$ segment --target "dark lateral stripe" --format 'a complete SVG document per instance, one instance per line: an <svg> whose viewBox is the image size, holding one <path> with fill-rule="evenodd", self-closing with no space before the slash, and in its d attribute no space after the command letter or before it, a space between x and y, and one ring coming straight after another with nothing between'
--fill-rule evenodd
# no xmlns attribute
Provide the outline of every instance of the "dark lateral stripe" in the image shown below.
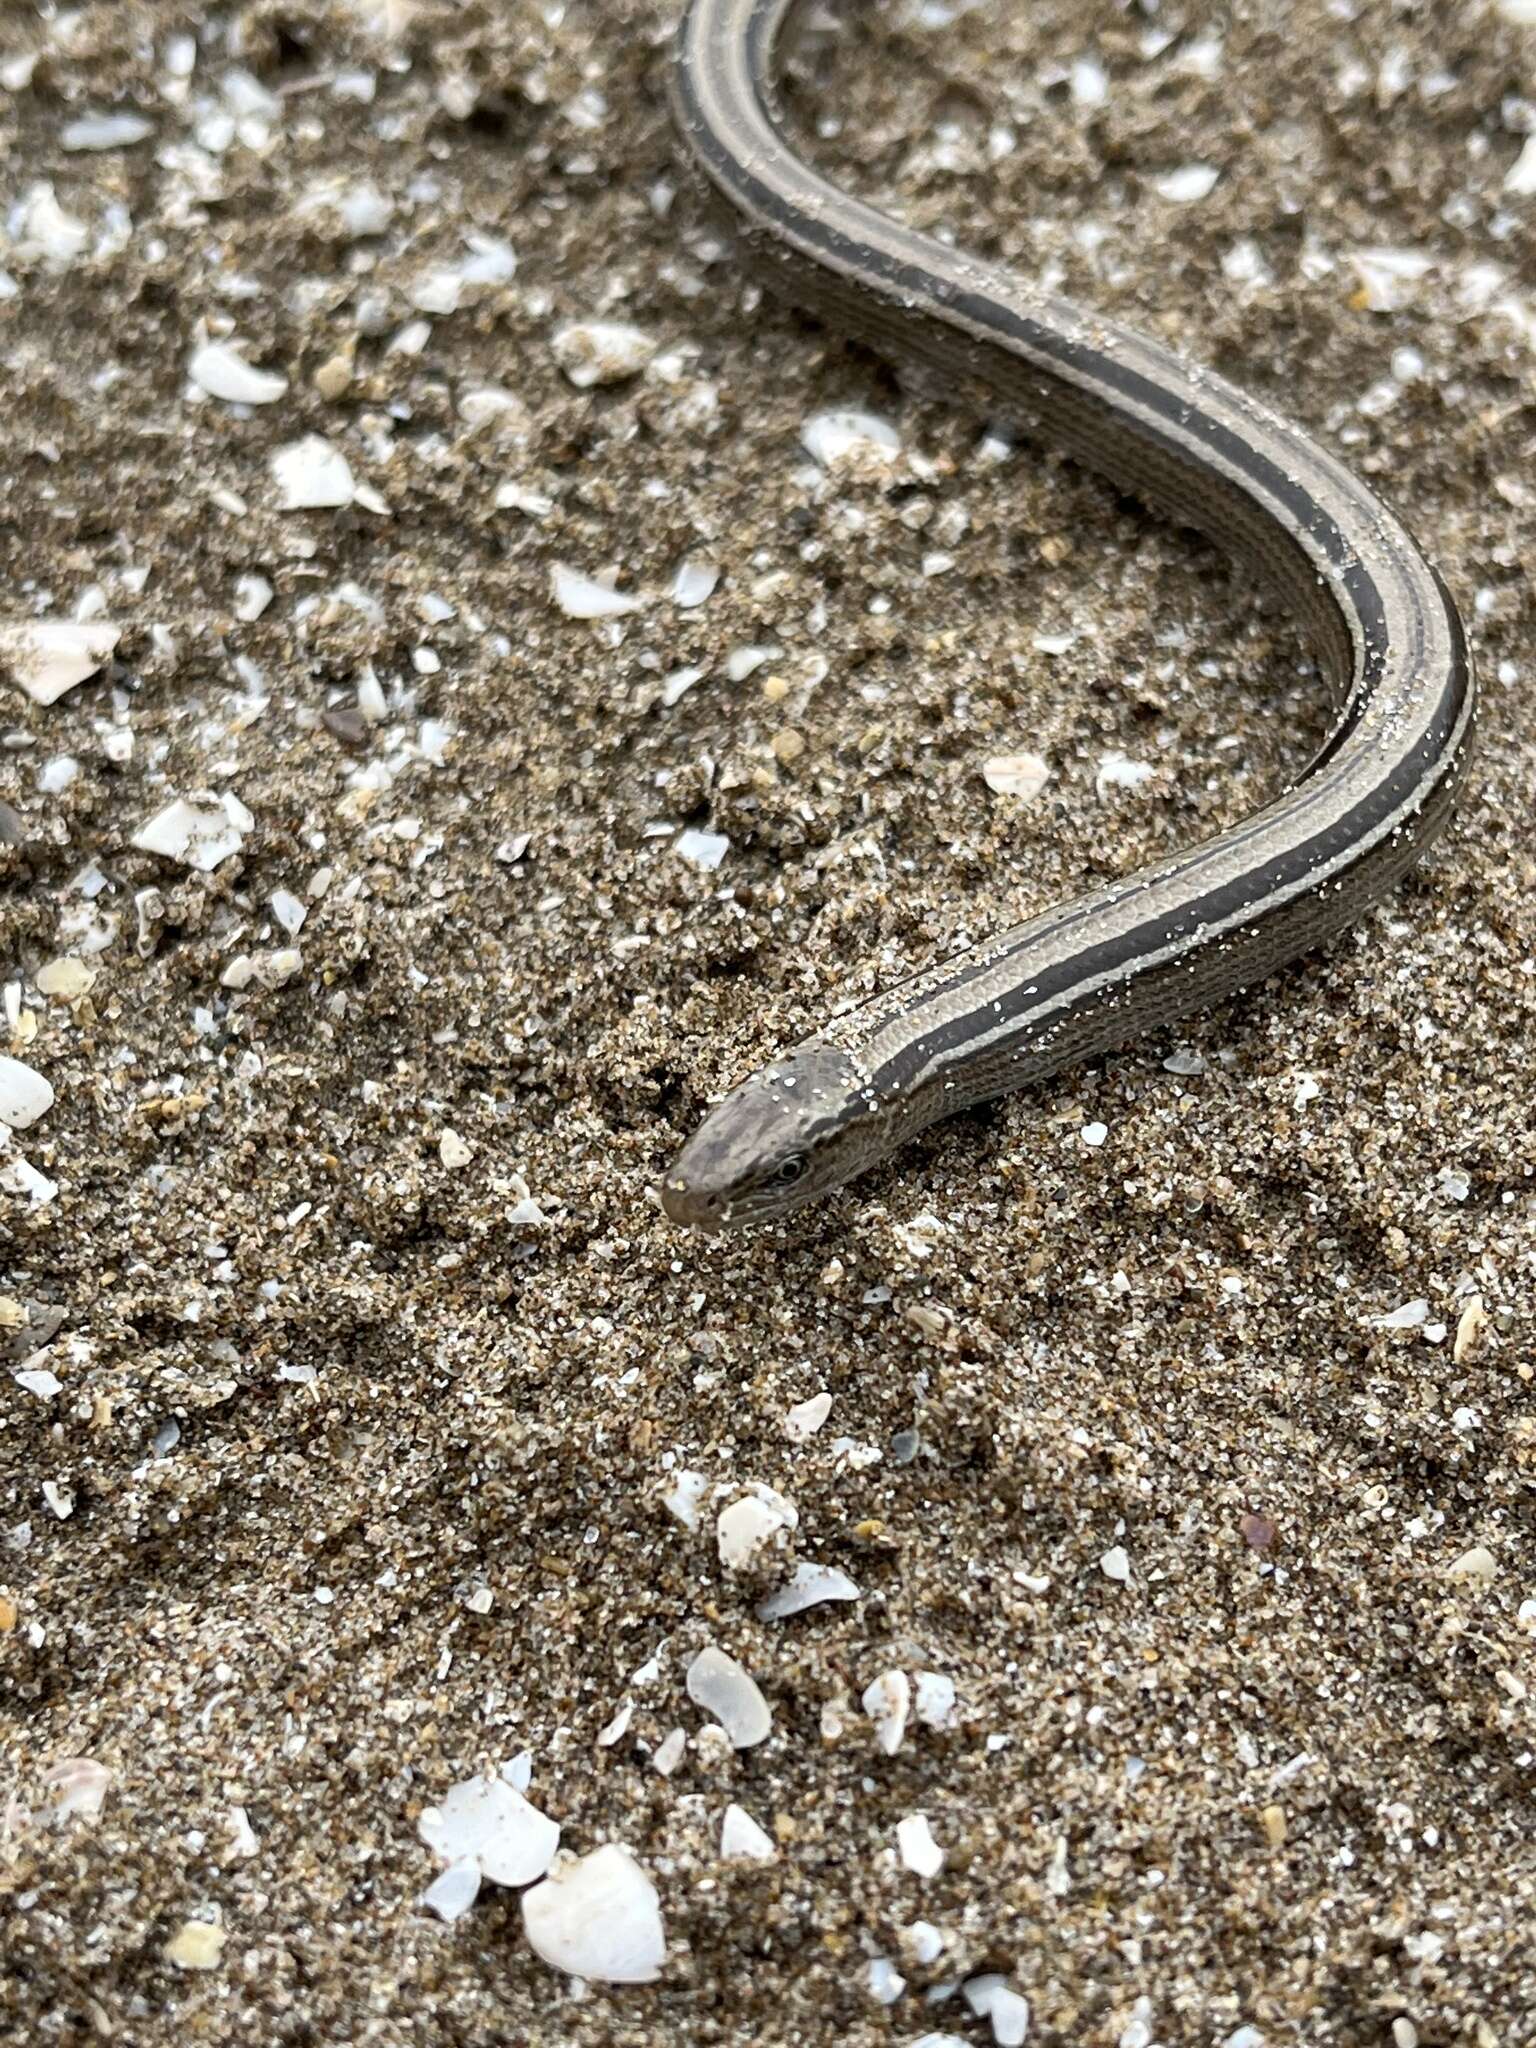
<svg viewBox="0 0 1536 2048"><path fill-rule="evenodd" d="M1441 735L1455 724L1459 692L1450 680L1442 699L1443 722L1355 807L1333 819L1309 840L1286 847L1262 867L1245 872L1229 885L1190 898L1171 916L1155 917L1115 937L1087 947L1062 949L1066 918L1032 930L1012 955L1016 984L997 1003L956 1011L910 1040L903 1050L870 1077L881 1094L899 1093L942 1051L959 1051L981 1031L1026 1022L1103 977L1129 977L1143 961L1186 938L1193 946L1220 942L1220 931L1209 942L1194 935L1202 927L1231 927L1288 904L1318 870L1335 865L1357 846L1370 846L1391 818L1430 797L1449 764ZM924 991L923 1004L960 996L975 972L975 965ZM1080 909L1070 922L1082 922Z"/></svg>

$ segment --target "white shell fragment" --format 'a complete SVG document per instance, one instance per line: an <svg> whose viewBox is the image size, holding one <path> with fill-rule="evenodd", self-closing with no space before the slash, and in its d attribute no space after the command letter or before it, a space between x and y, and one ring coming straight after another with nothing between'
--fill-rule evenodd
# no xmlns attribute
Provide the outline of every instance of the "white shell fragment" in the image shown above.
<svg viewBox="0 0 1536 2048"><path fill-rule="evenodd" d="M48 1112L55 1100L54 1089L43 1075L21 1061L0 1054L0 1123L12 1130L26 1130Z"/></svg>
<svg viewBox="0 0 1536 2048"><path fill-rule="evenodd" d="M1370 1319L1372 1327L1393 1331L1409 1330L1422 1328L1430 1317L1430 1302L1425 1298L1416 1298L1385 1314Z"/></svg>
<svg viewBox="0 0 1536 2048"><path fill-rule="evenodd" d="M708 832L695 828L687 828L672 841L674 853L702 872L712 872L720 866L730 848L730 841L727 836Z"/></svg>
<svg viewBox="0 0 1536 2048"><path fill-rule="evenodd" d="M58 1195L58 1185L20 1156L13 1153L0 1156L0 1191L26 1196L32 1209L44 1207Z"/></svg>
<svg viewBox="0 0 1536 2048"><path fill-rule="evenodd" d="M29 186L8 220L13 253L24 260L40 260L50 272L60 273L69 269L89 247L92 233L84 222L63 208L51 183L43 179Z"/></svg>
<svg viewBox="0 0 1536 2048"><path fill-rule="evenodd" d="M957 1719L957 1691L953 1680L944 1674L926 1670L915 1673L914 1690L914 1705L918 1720L930 1728L941 1731L955 1726Z"/></svg>
<svg viewBox="0 0 1536 2048"><path fill-rule="evenodd" d="M780 1620L789 1618L816 1605L828 1602L851 1601L862 1598L860 1588L838 1568L807 1561L797 1566L789 1582L759 1603L755 1613L763 1620Z"/></svg>
<svg viewBox="0 0 1536 2048"><path fill-rule="evenodd" d="M693 1702L716 1718L737 1750L753 1747L765 1740L772 1730L772 1714L756 1682L738 1661L711 1645L695 1656L686 1673L686 1689Z"/></svg>
<svg viewBox="0 0 1536 2048"><path fill-rule="evenodd" d="M906 1980L887 1956L875 1956L865 1966L865 1981L871 1996L881 2005L892 2006L901 1998L907 1987Z"/></svg>
<svg viewBox="0 0 1536 2048"><path fill-rule="evenodd" d="M686 1750L687 1740L686 1731L680 1727L671 1730L656 1747L651 1756L652 1765L662 1776L670 1776L680 1763Z"/></svg>
<svg viewBox="0 0 1536 2048"><path fill-rule="evenodd" d="M420 1903L446 1923L452 1924L470 1910L478 1896L482 1880L479 1866L471 1861L449 1865L422 1894Z"/></svg>
<svg viewBox="0 0 1536 2048"><path fill-rule="evenodd" d="M777 1855L777 1849L772 1839L762 1827L738 1805L732 1803L727 1806L722 1820L720 1850L722 1858L729 1860L773 1861Z"/></svg>
<svg viewBox="0 0 1536 2048"><path fill-rule="evenodd" d="M903 1866L915 1875L925 1878L936 1876L942 1868L945 1860L945 1851L935 1842L926 1813L918 1812L903 1818L897 1825L898 1852Z"/></svg>
<svg viewBox="0 0 1536 2048"><path fill-rule="evenodd" d="M1190 163L1151 179L1154 190L1165 200L1180 204L1198 202L1208 196L1219 179L1220 173L1218 167L1200 163Z"/></svg>
<svg viewBox="0 0 1536 2048"><path fill-rule="evenodd" d="M985 783L994 793L1029 799L1038 794L1047 784L1051 773L1048 763L1038 754L1026 752L1020 754L992 756L984 762L982 772Z"/></svg>
<svg viewBox="0 0 1536 2048"><path fill-rule="evenodd" d="M65 124L60 133L60 145L67 152L94 152L129 146L145 139L154 132L152 123L139 115L124 112L82 116Z"/></svg>
<svg viewBox="0 0 1536 2048"><path fill-rule="evenodd" d="M1447 1567L1447 1576L1456 1581L1487 1585L1492 1583L1498 1573L1498 1563L1492 1552L1486 1546L1476 1545L1464 1552Z"/></svg>
<svg viewBox="0 0 1536 2048"><path fill-rule="evenodd" d="M188 374L195 385L210 396L226 402L259 406L274 403L286 393L289 381L280 374L257 369L246 361L233 344L228 342L208 342L194 350L188 364Z"/></svg>
<svg viewBox="0 0 1536 2048"><path fill-rule="evenodd" d="M557 561L551 565L550 577L552 597L559 610L569 617L588 620L612 618L630 613L642 608L643 598L616 590Z"/></svg>
<svg viewBox="0 0 1536 2048"><path fill-rule="evenodd" d="M1027 2037L1030 2017L1028 2001L1010 1987L1001 1975L989 1973L966 1980L962 1988L964 1997L973 2014L989 2020L996 2048L1021 2048Z"/></svg>
<svg viewBox="0 0 1536 2048"><path fill-rule="evenodd" d="M1388 312L1399 310L1413 295L1414 288L1434 269L1434 258L1424 251L1392 247L1372 247L1351 252L1350 262L1358 280L1357 302L1365 311Z"/></svg>
<svg viewBox="0 0 1536 2048"><path fill-rule="evenodd" d="M909 1923L901 1932L902 1951L917 1965L926 1966L938 1960L944 1949L944 1936L932 1922L920 1918Z"/></svg>
<svg viewBox="0 0 1536 2048"><path fill-rule="evenodd" d="M47 1768L43 1780L53 1795L53 1815L58 1822L74 1816L93 1819L99 1816L114 1774L108 1767L89 1757L80 1756L61 1759Z"/></svg>
<svg viewBox="0 0 1536 2048"><path fill-rule="evenodd" d="M873 1723L879 1748L887 1755L894 1755L900 1747L904 1736L911 1705L911 1689L906 1674L893 1668L881 1674L863 1692L861 1704Z"/></svg>
<svg viewBox="0 0 1536 2048"><path fill-rule="evenodd" d="M1128 1583L1131 1575L1130 1559L1124 1546L1115 1545L1103 1553L1099 1560L1099 1568L1105 1577L1116 1583Z"/></svg>
<svg viewBox="0 0 1536 2048"><path fill-rule="evenodd" d="M256 1855L259 1849L259 1839L251 1825L246 1808L241 1805L231 1805L225 1818L227 1837L226 1858L240 1862Z"/></svg>
<svg viewBox="0 0 1536 2048"><path fill-rule="evenodd" d="M701 666L685 666L669 673L663 680L658 700L663 708L670 709L698 682L703 679L706 672Z"/></svg>
<svg viewBox="0 0 1536 2048"><path fill-rule="evenodd" d="M658 1895L649 1877L626 1848L610 1843L562 1866L522 1896L522 1912L526 1936L538 1956L552 1967L594 1982L647 1983L658 1978L665 1960L666 1942Z"/></svg>
<svg viewBox="0 0 1536 2048"><path fill-rule="evenodd" d="M286 510L342 508L352 503L357 494L356 480L344 455L322 436L311 434L279 448L270 459L270 468L279 490L280 506Z"/></svg>
<svg viewBox="0 0 1536 2048"><path fill-rule="evenodd" d="M770 1550L781 1547L782 1535L796 1527L799 1515L792 1502L771 1488L756 1484L747 1495L730 1503L718 1516L716 1527L718 1555L726 1570L745 1570L759 1563Z"/></svg>
<svg viewBox="0 0 1536 2048"><path fill-rule="evenodd" d="M901 450L901 438L898 430L891 422L877 415L857 409L835 409L812 415L803 423L800 439L807 453L823 467L830 467L851 457L891 461Z"/></svg>
<svg viewBox="0 0 1536 2048"><path fill-rule="evenodd" d="M589 321L569 324L556 332L552 344L556 360L569 382L579 389L622 382L634 377L646 368L656 353L657 343L642 330L628 323Z"/></svg>
<svg viewBox="0 0 1536 2048"><path fill-rule="evenodd" d="M776 647L757 644L745 644L734 648L727 653L725 664L726 675L733 684L747 679L767 662L775 658L780 650Z"/></svg>
<svg viewBox="0 0 1536 2048"><path fill-rule="evenodd" d="M51 705L68 690L95 674L112 654L121 636L121 629L107 620L96 619L87 623L65 620L0 623L0 659L17 685L38 705Z"/></svg>
<svg viewBox="0 0 1536 2048"><path fill-rule="evenodd" d="M1074 60L1069 70L1069 87L1073 103L1079 107L1090 108L1103 105L1109 97L1109 79L1102 66L1093 58L1085 55Z"/></svg>
<svg viewBox="0 0 1536 2048"><path fill-rule="evenodd" d="M254 829L255 819L246 806L230 793L198 803L178 798L153 815L132 838L131 844L140 850L158 854L201 872L211 872L243 846L245 836Z"/></svg>
<svg viewBox="0 0 1536 2048"><path fill-rule="evenodd" d="M308 914L307 906L290 891L280 888L273 891L269 900L275 917L284 930L291 936L295 936L302 927Z"/></svg>
<svg viewBox="0 0 1536 2048"><path fill-rule="evenodd" d="M1536 192L1536 134L1527 137L1519 156L1512 165L1503 182L1503 188L1505 192L1518 197L1528 196Z"/></svg>
<svg viewBox="0 0 1536 2048"><path fill-rule="evenodd" d="M303 955L299 948L288 947L259 952L250 959L251 979L270 992L284 987L303 970Z"/></svg>
<svg viewBox="0 0 1536 2048"><path fill-rule="evenodd" d="M817 1433L828 1419L832 1405L832 1394L824 1390L790 1408L783 1418L783 1432L791 1442L805 1442Z"/></svg>
<svg viewBox="0 0 1536 2048"><path fill-rule="evenodd" d="M236 582L235 616L243 622L250 623L260 617L270 603L274 594L273 587L263 576L254 573L241 576Z"/></svg>
<svg viewBox="0 0 1536 2048"><path fill-rule="evenodd" d="M1111 750L1102 755L1095 779L1096 794L1102 798L1107 790L1113 788L1136 788L1155 778L1156 769L1150 764L1133 760L1116 750Z"/></svg>
<svg viewBox="0 0 1536 2048"><path fill-rule="evenodd" d="M559 1846L560 1828L503 1779L475 1778L453 1786L438 1805L424 1810L417 1825L420 1838L448 1865L471 1863L491 1882L507 1886L523 1886L546 1874Z"/></svg>
<svg viewBox="0 0 1536 2048"><path fill-rule="evenodd" d="M720 572L717 565L698 557L687 557L679 564L672 581L671 592L673 600L680 608L691 609L703 604L715 590L719 581Z"/></svg>
<svg viewBox="0 0 1536 2048"><path fill-rule="evenodd" d="M598 1733L596 1738L597 1746L605 1748L615 1746L629 1730L634 1716L634 1703L626 1699L613 1716Z"/></svg>
<svg viewBox="0 0 1536 2048"><path fill-rule="evenodd" d="M697 1529L700 1521L700 1505L709 1488L709 1482L705 1475L684 1468L676 1473L672 1483L662 1494L663 1503L671 1514L689 1530Z"/></svg>

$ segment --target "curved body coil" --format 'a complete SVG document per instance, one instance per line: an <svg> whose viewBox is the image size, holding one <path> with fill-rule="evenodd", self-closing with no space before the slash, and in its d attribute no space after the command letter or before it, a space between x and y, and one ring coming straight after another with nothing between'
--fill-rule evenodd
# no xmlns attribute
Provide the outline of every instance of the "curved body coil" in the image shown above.
<svg viewBox="0 0 1536 2048"><path fill-rule="evenodd" d="M1385 893L1440 831L1452 806L1470 734L1475 696L1460 621L1447 589L1400 521L1360 479L1293 422L1149 339L933 239L840 192L794 151L773 114L773 92L796 0L694 0L681 27L672 89L679 132L779 292L890 358L939 368L957 388L985 390L992 410L1247 562L1298 618L1336 699L1330 740L1293 789L1221 835L968 946L835 1018L810 1040L752 1076L711 1111L663 1182L663 1204L674 1220L710 1229L780 1215L862 1171L939 1117L1035 1080L1228 995L1334 934Z"/></svg>

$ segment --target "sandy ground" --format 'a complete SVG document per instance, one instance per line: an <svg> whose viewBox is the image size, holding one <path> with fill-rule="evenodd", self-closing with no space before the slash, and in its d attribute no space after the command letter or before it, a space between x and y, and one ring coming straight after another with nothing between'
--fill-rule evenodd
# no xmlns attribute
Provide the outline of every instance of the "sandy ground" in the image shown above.
<svg viewBox="0 0 1536 2048"><path fill-rule="evenodd" d="M1404 507L1465 607L1486 694L1476 774L1452 838L1345 942L1183 1031L948 1128L776 1233L700 1242L659 1217L657 1176L712 1095L874 977L1240 816L1302 764L1325 715L1292 631L1214 555L1083 476L999 442L758 294L685 182L663 104L668 9L321 0L30 7L1 15L4 616L106 619L120 634L106 669L47 705L0 683L0 1040L57 1098L2 1151L3 2037L37 2043L810 2044L992 2038L956 1986L998 1972L1029 2002L1031 2042L1123 2048L1536 2042L1533 966L1535 201L1507 182L1536 114L1536 35L1478 4L892 8L827 42L794 106L812 147L848 184L1194 350L1303 417ZM452 1786L528 1752L529 1794L575 1855L622 1843L656 1885L667 1955L653 1984L577 1985L529 1947L517 1889L491 1886L451 1925L419 1904L438 1867L417 1822ZM711 1643L755 1676L773 1716L767 1741L734 1753L683 1682ZM556 332L597 318L642 329L646 367L585 391L561 370ZM807 418L849 404L891 421L901 453L823 470L799 444ZM799 1521L744 1570L721 1566L714 1518L757 1483L788 1497ZM226 855L205 872L133 841L166 805L223 799ZM346 459L352 503L287 511L273 457L313 434ZM188 386L192 354L211 339L283 381L242 408ZM860 1597L769 1622L755 1605L801 1562L838 1566ZM550 594L555 562L644 598L611 622L566 618ZM860 1702L891 1671L930 1679L893 1755ZM982 763L1031 750L1053 771L1032 800L993 794ZM773 1837L775 1861L721 1859L728 1803ZM905 1867L896 1826L921 1812L944 1859L935 1875ZM685 558L720 575L692 608L668 594ZM797 1443L785 1413L825 1390L829 1419ZM68 124L137 113L142 135Z"/></svg>

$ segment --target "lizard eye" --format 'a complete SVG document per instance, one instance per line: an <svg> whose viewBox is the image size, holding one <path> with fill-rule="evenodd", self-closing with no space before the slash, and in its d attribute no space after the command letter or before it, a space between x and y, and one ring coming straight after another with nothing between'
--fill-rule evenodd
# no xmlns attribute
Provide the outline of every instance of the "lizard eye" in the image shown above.
<svg viewBox="0 0 1536 2048"><path fill-rule="evenodd" d="M772 1178L775 1183L782 1186L792 1185L802 1177L806 1169L807 1162L802 1155L794 1155L781 1162L774 1172Z"/></svg>

